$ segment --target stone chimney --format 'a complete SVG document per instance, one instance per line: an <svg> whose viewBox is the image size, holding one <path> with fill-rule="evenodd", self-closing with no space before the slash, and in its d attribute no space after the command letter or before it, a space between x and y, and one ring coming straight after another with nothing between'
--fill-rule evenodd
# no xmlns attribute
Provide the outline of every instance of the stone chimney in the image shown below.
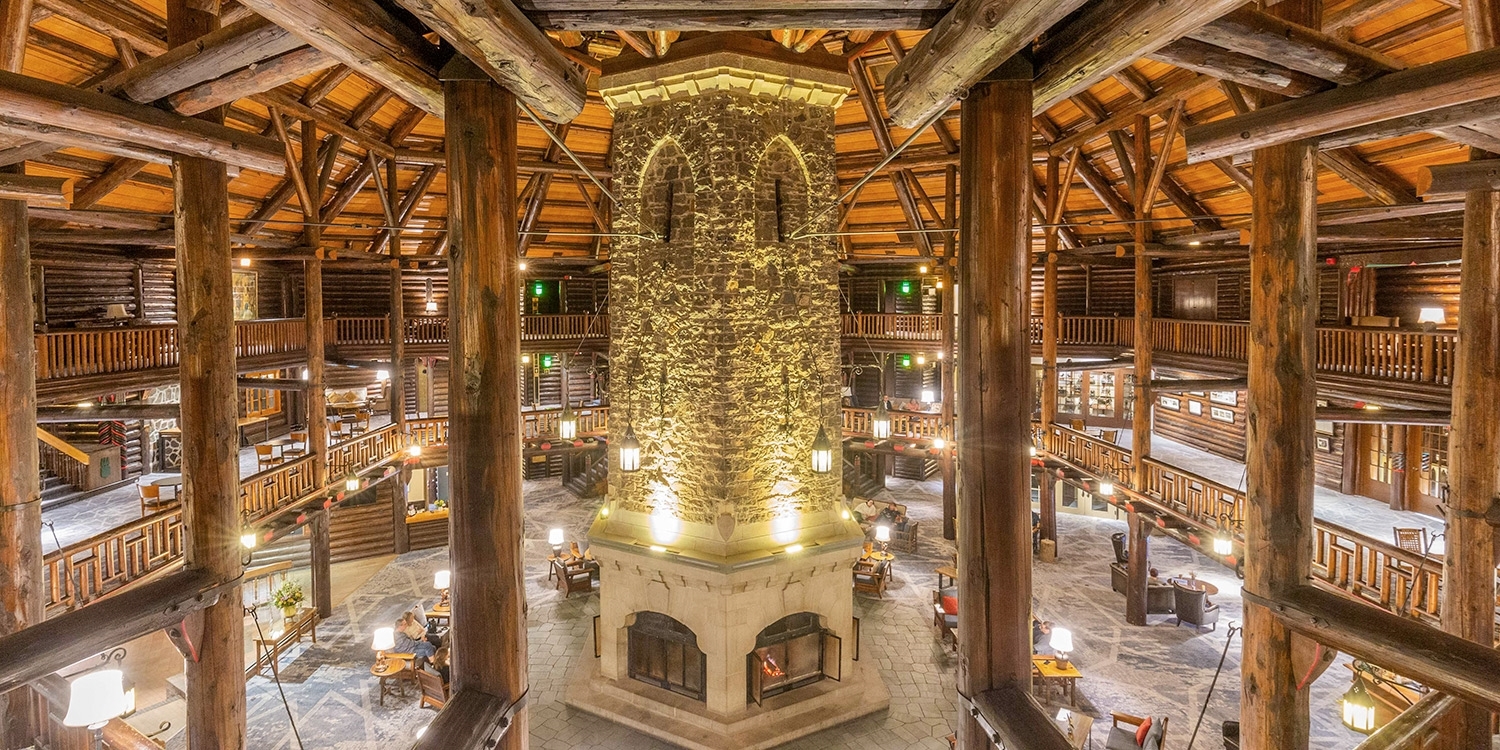
<svg viewBox="0 0 1500 750"><path fill-rule="evenodd" d="M599 80L601 95L614 112L612 179L619 196L611 255L611 395L609 496L588 536L601 565L598 669L576 705L692 747L767 747L883 707L889 698L872 669L868 680L855 662L850 569L864 539L841 497L838 264L836 228L835 110L851 90L843 60L821 53L795 54L771 42L729 33L680 41L666 58L617 60ZM831 471L815 472L811 448L821 428L834 446ZM639 470L621 471L620 452L628 429L640 443Z"/></svg>

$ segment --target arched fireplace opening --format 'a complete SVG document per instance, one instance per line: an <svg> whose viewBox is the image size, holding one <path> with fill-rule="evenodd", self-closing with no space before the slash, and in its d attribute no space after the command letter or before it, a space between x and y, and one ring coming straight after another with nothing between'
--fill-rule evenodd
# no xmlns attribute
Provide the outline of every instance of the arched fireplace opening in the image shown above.
<svg viewBox="0 0 1500 750"><path fill-rule="evenodd" d="M841 679L841 638L822 626L818 614L802 612L785 617L762 630L757 637L755 650L747 655L747 683L748 699L759 705L767 698L829 678L836 681Z"/></svg>
<svg viewBox="0 0 1500 750"><path fill-rule="evenodd" d="M698 647L696 635L689 627L669 616L657 612L644 611L635 614L633 623L627 627L629 677L700 701L706 701L706 656Z"/></svg>

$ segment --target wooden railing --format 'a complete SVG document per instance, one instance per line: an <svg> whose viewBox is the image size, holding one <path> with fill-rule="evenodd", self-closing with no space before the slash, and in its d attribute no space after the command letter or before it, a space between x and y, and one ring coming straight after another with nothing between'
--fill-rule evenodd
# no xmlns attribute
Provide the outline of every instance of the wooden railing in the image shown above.
<svg viewBox="0 0 1500 750"><path fill-rule="evenodd" d="M317 489L312 456L305 457L273 467L257 473L240 482L241 517L248 519L258 519L274 513L291 500L306 496Z"/></svg>
<svg viewBox="0 0 1500 750"><path fill-rule="evenodd" d="M449 436L449 421L447 417L408 420L406 424L406 430L411 439L423 447L444 446L448 444Z"/></svg>
<svg viewBox="0 0 1500 750"><path fill-rule="evenodd" d="M384 317L344 317L325 320L325 333L326 343L331 346L356 344L377 345L388 344L390 340L389 336L388 319Z"/></svg>
<svg viewBox="0 0 1500 750"><path fill-rule="evenodd" d="M422 316L405 319L406 330L405 339L406 344L446 344L449 339L449 318L445 316Z"/></svg>
<svg viewBox="0 0 1500 750"><path fill-rule="evenodd" d="M891 419L891 434L895 437L918 438L928 439L942 435L942 421L940 413L911 412L893 410L889 412ZM842 431L847 436L872 436L873 409L850 407L842 407Z"/></svg>
<svg viewBox="0 0 1500 750"><path fill-rule="evenodd" d="M893 314L855 313L842 315L842 335L848 337L931 342L942 341L943 314Z"/></svg>
<svg viewBox="0 0 1500 750"><path fill-rule="evenodd" d="M162 511L67 546L44 556L44 587L47 610L71 609L113 592L129 584L180 564L184 550L182 515L180 507Z"/></svg>
<svg viewBox="0 0 1500 750"><path fill-rule="evenodd" d="M555 437L559 435L558 421L561 414L560 408L522 412L523 428L522 436L524 440L534 440L542 438ZM582 407L574 410L577 420L577 437L604 435L608 430L608 407Z"/></svg>
<svg viewBox="0 0 1500 750"><path fill-rule="evenodd" d="M39 453L40 465L68 484L80 488L86 485L90 474L91 456L85 452L40 427L36 427L36 434L39 441Z"/></svg>
<svg viewBox="0 0 1500 750"><path fill-rule="evenodd" d="M1385 328L1321 327L1317 329L1317 372L1401 382L1451 386L1456 358L1457 335L1451 331L1416 331ZM1243 362L1247 359L1249 333L1247 323L1157 318L1151 322L1155 352ZM1060 317L1059 341L1061 345L1130 347L1134 340L1132 318L1096 317ZM1042 343L1042 318L1033 316L1029 325L1032 344Z"/></svg>
<svg viewBox="0 0 1500 750"><path fill-rule="evenodd" d="M1440 590L1443 562L1442 555L1419 555L1325 520L1314 520L1313 573L1318 580L1345 593L1394 612L1438 623L1440 614ZM1150 458L1146 459L1143 487L1134 487L1131 450L1057 424L1047 429L1033 424L1033 446L1081 469L1096 478L1111 478L1116 486L1135 490L1160 508L1184 519L1207 537L1224 526L1235 529L1244 516L1245 492Z"/></svg>
<svg viewBox="0 0 1500 750"><path fill-rule="evenodd" d="M176 325L151 325L103 329L86 329L40 334L35 337L38 381L164 368L177 366L179 351ZM304 324L300 319L271 319L239 322L236 326L236 355L246 357L303 351L306 347Z"/></svg>
<svg viewBox="0 0 1500 750"><path fill-rule="evenodd" d="M355 473L394 456L406 449L409 444L409 437L395 425L391 424L334 445L328 450L328 473L330 481L337 481L349 474Z"/></svg>
<svg viewBox="0 0 1500 750"><path fill-rule="evenodd" d="M306 328L304 320L299 318L271 319L240 322L236 324L236 356L242 358L294 352L306 351Z"/></svg>
<svg viewBox="0 0 1500 750"><path fill-rule="evenodd" d="M569 315L522 315L522 341L565 340L592 338L609 338L609 319L608 315L584 314L573 314Z"/></svg>

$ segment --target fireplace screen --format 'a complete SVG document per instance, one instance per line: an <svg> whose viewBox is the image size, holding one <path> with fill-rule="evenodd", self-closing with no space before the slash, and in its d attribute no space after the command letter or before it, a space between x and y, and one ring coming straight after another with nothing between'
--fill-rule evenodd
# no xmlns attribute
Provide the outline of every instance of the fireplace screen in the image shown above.
<svg viewBox="0 0 1500 750"><path fill-rule="evenodd" d="M836 680L841 679L841 639L821 626L817 614L805 612L788 616L767 627L757 637L756 649L747 656L747 696L758 705L766 698L828 678Z"/></svg>
<svg viewBox="0 0 1500 750"><path fill-rule="evenodd" d="M636 614L634 624L628 627L628 649L629 677L701 701L706 701L705 684L706 657L698 647L693 631L673 618L656 612L641 612Z"/></svg>

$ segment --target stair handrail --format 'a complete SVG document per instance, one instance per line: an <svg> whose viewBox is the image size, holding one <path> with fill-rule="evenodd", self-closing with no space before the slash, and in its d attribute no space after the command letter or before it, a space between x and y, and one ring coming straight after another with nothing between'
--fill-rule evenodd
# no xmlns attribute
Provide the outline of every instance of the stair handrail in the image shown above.
<svg viewBox="0 0 1500 750"><path fill-rule="evenodd" d="M36 432L38 439L42 442L81 464L88 467L91 463L90 455L63 439L38 426Z"/></svg>

